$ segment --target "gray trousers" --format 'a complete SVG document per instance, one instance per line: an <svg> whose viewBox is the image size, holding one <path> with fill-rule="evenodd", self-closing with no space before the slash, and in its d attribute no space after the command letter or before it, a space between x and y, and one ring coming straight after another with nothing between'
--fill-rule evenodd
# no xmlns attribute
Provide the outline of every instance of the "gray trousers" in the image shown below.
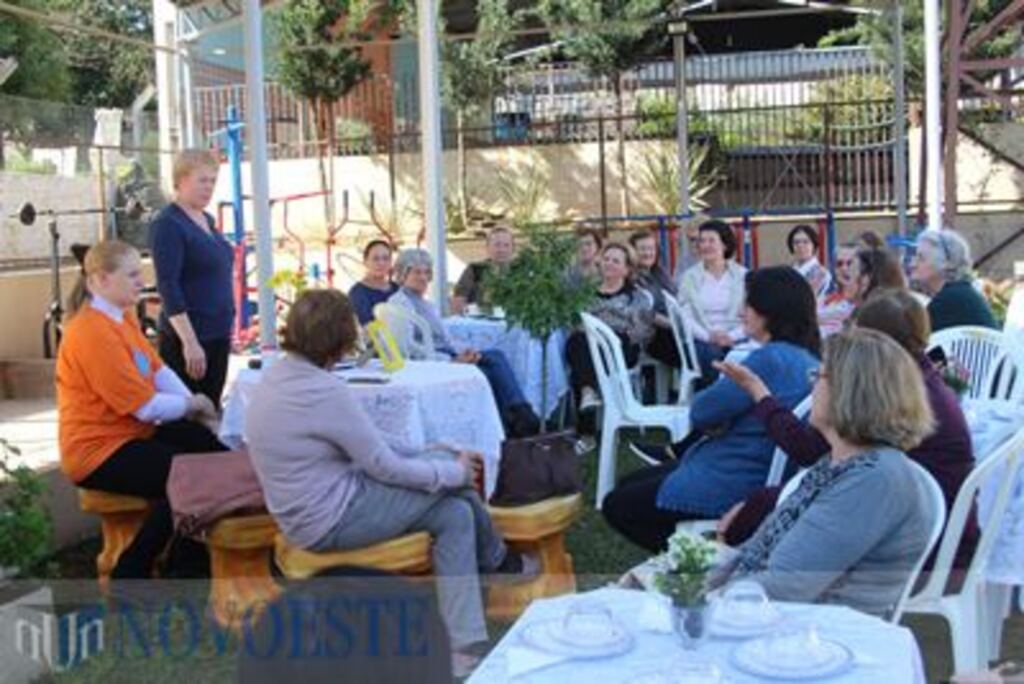
<svg viewBox="0 0 1024 684"><path fill-rule="evenodd" d="M437 577L437 590L440 610L449 632L452 647L456 649L488 639L479 576L479 570L490 571L498 567L506 555L505 543L494 530L487 510L476 491L470 488L431 493L387 485L364 477L361 485L351 500L340 524L317 544L315 551L343 550L368 546L411 532L428 531L433 538L432 555L433 570Z"/></svg>

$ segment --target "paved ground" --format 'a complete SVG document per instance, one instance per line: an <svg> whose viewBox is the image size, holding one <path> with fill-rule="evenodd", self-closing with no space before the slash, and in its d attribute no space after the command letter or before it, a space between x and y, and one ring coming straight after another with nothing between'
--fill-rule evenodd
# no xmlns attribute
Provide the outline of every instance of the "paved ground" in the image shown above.
<svg viewBox="0 0 1024 684"><path fill-rule="evenodd" d="M57 414L53 399L33 399L29 400L0 400L0 439L4 439L21 450L21 455L12 458L12 464L24 464L36 469L59 462L59 453L57 443Z"/></svg>

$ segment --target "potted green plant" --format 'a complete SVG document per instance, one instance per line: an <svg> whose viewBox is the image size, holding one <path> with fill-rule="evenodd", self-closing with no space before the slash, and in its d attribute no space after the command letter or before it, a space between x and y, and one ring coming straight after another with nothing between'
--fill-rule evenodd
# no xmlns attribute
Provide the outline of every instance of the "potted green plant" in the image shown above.
<svg viewBox="0 0 1024 684"><path fill-rule="evenodd" d="M526 243L519 250L516 256L499 277L488 275L485 286L493 306L502 308L510 325L521 327L542 343L542 382L541 414L545 419L548 414L547 380L549 371L547 348L552 335L573 325L578 317L579 312L584 311L594 297L595 287L575 287L567 276L576 254L576 241L572 233L560 232L552 227L533 224L520 228L527 236Z"/></svg>
<svg viewBox="0 0 1024 684"><path fill-rule="evenodd" d="M24 465L12 465L13 458L20 455L20 451L6 440L0 437L0 580L21 576L36 569L51 554L52 521L44 500L46 489L42 479L30 468Z"/></svg>
<svg viewBox="0 0 1024 684"><path fill-rule="evenodd" d="M655 575L654 582L656 589L671 599L673 626L685 649L694 649L706 633L708 626L707 579L718 550L713 543L684 532L676 532L669 540L667 550L660 559L663 569Z"/></svg>

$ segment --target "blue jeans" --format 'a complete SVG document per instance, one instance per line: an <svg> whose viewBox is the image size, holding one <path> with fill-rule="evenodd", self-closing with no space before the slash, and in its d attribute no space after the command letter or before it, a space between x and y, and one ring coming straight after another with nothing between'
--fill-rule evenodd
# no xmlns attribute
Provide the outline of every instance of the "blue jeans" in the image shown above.
<svg viewBox="0 0 1024 684"><path fill-rule="evenodd" d="M486 377L489 383L499 410L503 416L508 408L521 404L525 404L526 400L511 367L504 353L495 349L490 349L480 352L481 358L476 364Z"/></svg>
<svg viewBox="0 0 1024 684"><path fill-rule="evenodd" d="M725 358L730 348L725 348L706 341L695 340L695 349L701 372L701 379L698 384L698 388L706 387L711 384L718 378L719 372L711 366L713 361L720 361Z"/></svg>

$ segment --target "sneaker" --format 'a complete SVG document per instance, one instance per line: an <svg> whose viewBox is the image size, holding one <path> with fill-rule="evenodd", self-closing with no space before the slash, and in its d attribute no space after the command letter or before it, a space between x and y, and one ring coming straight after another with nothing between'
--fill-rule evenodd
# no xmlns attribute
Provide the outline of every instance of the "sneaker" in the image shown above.
<svg viewBox="0 0 1024 684"><path fill-rule="evenodd" d="M452 673L455 679L463 680L468 678L479 665L482 660L481 657L473 654L459 651L453 651L451 657L452 669Z"/></svg>
<svg viewBox="0 0 1024 684"><path fill-rule="evenodd" d="M597 445L596 439L592 436L583 436L578 438L574 446L574 449L577 455L583 456L595 449Z"/></svg>
<svg viewBox="0 0 1024 684"><path fill-rule="evenodd" d="M629 450L640 459L649 465L655 466L664 464L677 459L670 445L666 444L658 445L646 445L635 442L629 442Z"/></svg>
<svg viewBox="0 0 1024 684"><path fill-rule="evenodd" d="M503 584L513 584L527 582L539 576L541 567L539 558L536 554L522 553L509 550L500 566L489 573L486 584L498 583Z"/></svg>
<svg viewBox="0 0 1024 684"><path fill-rule="evenodd" d="M600 395L592 388L588 386L581 389L581 398L578 410L582 412L594 410L601 406L602 402Z"/></svg>

